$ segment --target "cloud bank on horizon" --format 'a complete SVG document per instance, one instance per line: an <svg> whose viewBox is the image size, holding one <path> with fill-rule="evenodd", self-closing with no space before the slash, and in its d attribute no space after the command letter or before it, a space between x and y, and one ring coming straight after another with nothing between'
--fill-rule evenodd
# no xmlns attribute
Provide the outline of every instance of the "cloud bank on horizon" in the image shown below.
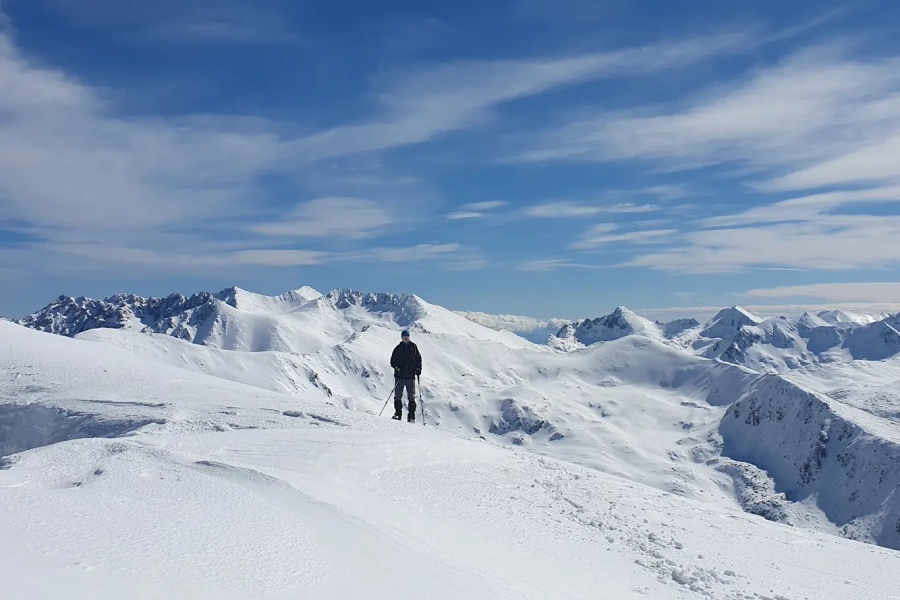
<svg viewBox="0 0 900 600"><path fill-rule="evenodd" d="M355 1L338 6L273 0L252 5L225 0L102 3L6 0L0 6L0 258L0 314L24 314L60 293L102 296L126 289L147 294L236 284L266 292L304 285L414 292L454 309L537 315L601 314L614 305L679 307L742 304L900 306L897 280L900 249L900 48L890 34L900 10L866 3L809 10L765 1L754 18L732 6L711 10L692 0L675 9L658 0L588 11L582 2L516 1L485 7L473 2L372 13Z"/></svg>

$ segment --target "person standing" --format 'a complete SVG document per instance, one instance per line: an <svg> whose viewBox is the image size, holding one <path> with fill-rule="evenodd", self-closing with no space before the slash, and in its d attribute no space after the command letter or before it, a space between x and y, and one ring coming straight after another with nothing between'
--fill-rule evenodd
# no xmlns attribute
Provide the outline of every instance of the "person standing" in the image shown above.
<svg viewBox="0 0 900 600"><path fill-rule="evenodd" d="M415 422L415 414L417 406L415 399L416 391L416 377L421 374L422 366L422 357L415 343L411 341L409 330L403 330L401 334L401 342L394 348L391 358L391 365L394 370L395 383L394 392L394 403L395 413L392 418L398 420L402 419L402 401L403 389L406 388L408 403L408 422Z"/></svg>

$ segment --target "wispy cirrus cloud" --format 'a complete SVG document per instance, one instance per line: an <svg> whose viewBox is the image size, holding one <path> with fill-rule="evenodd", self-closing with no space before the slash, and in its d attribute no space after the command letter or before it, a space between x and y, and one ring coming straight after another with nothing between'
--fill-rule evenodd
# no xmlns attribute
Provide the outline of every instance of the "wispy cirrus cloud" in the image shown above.
<svg viewBox="0 0 900 600"><path fill-rule="evenodd" d="M524 210L526 216L541 218L570 218L587 217L605 214L647 213L660 210L660 206L653 204L644 204L622 203L609 205L562 201L546 203L532 206Z"/></svg>
<svg viewBox="0 0 900 600"><path fill-rule="evenodd" d="M645 229L616 233L612 233L617 228L604 225L597 225L580 235L578 240L569 247L579 250L593 250L610 244L619 243L641 245L664 244L671 241L672 237L678 235L678 230L672 229Z"/></svg>
<svg viewBox="0 0 900 600"><path fill-rule="evenodd" d="M733 33L698 37L608 52L591 52L551 58L531 58L459 62L435 66L426 70L385 75L379 79L377 94L381 115L357 124L342 125L301 138L293 143L292 152L296 156L312 160L385 150L427 142L443 134L485 124L490 120L494 108L514 100L531 97L566 86L613 77L635 77L686 66L716 55L742 52L760 42L749 34Z"/></svg>
<svg viewBox="0 0 900 600"><path fill-rule="evenodd" d="M254 232L265 235L284 237L337 237L349 239L359 239L372 236L381 228L393 222L392 216L378 203L367 199L339 197L335 198L321 198L302 203L290 213L281 217L276 221L256 225L251 228Z"/></svg>
<svg viewBox="0 0 900 600"><path fill-rule="evenodd" d="M748 268L788 268L818 270L835 270L861 268L876 268L900 264L896 240L900 238L900 217L885 217L866 215L836 215L821 217L813 221L792 222L735 228L686 231L680 237L681 244L656 253L640 255L626 263L631 266L643 266L666 271L686 273L716 273L733 272Z"/></svg>
<svg viewBox="0 0 900 600"><path fill-rule="evenodd" d="M465 204L460 206L458 211L448 213L445 217L449 220L460 220L484 218L488 215L488 212L506 206L508 202L502 201L484 201Z"/></svg>
<svg viewBox="0 0 900 600"><path fill-rule="evenodd" d="M485 214L480 212L464 212L454 212L446 214L446 219L451 220L457 220L476 219L485 217Z"/></svg>
<svg viewBox="0 0 900 600"><path fill-rule="evenodd" d="M465 204L460 207L462 210L481 211L488 211L502 208L508 205L508 203L504 201L483 201L481 202L477 202Z"/></svg>
<svg viewBox="0 0 900 600"><path fill-rule="evenodd" d="M166 249L154 246L79 241L75 242L55 242L21 245L9 250L0 259L0 264L6 260L19 266L25 265L31 270L41 269L66 273L83 272L110 272L119 268L126 269L140 268L145 273L187 274L220 269L232 269L251 266L268 267L278 267L321 264L333 259L333 255L326 252L296 249L242 249L242 243L208 246L202 243L191 242L180 248ZM62 256L66 257L65 262L58 259Z"/></svg>
<svg viewBox="0 0 900 600"><path fill-rule="evenodd" d="M209 115L150 117L120 115L100 91L58 69L32 64L16 47L7 35L0 34L0 117L0 231L15 231L17 242L4 251L0 267L28 263L33 269L50 268L63 255L79 261L79 268L115 269L133 267L174 271L224 269L236 266L288 266L318 264L344 258L327 247L332 240L362 240L374 236L398 220L393 210L399 202L340 196L318 197L286 209L266 203L261 180L271 174L293 174L298 167L276 125L266 119ZM370 181L365 186L387 194Z"/></svg>
<svg viewBox="0 0 900 600"><path fill-rule="evenodd" d="M460 245L455 243L445 243L441 244L421 244L409 247L393 248L374 248L367 250L367 254L376 260L387 262L406 262L426 260L435 256L456 252L460 249Z"/></svg>
<svg viewBox="0 0 900 600"><path fill-rule="evenodd" d="M803 189L843 183L892 181L900 178L900 164L889 159L900 139L900 57L851 58L849 49L833 45L809 48L775 65L760 68L727 86L715 86L668 105L647 106L627 112L600 112L595 118L581 119L536 136L531 149L519 155L520 162L572 161L576 162L637 161L663 170L685 170L725 164L762 173L789 171L761 185L769 189Z"/></svg>
<svg viewBox="0 0 900 600"><path fill-rule="evenodd" d="M885 137L885 133L877 134L873 132L868 140L862 141L862 147L834 157L822 159L811 166L802 168L763 184L761 189L773 191L798 190L845 184L866 184L895 183L900 182L900 166L896 158L900 153L900 92L891 101L890 111L897 111ZM894 68L900 68L899 61Z"/></svg>
<svg viewBox="0 0 900 600"><path fill-rule="evenodd" d="M681 101L616 113L601 113L594 119L580 120L537 136L533 149L521 155L519 160L539 162L591 162L632 161L660 171L690 170L713 166L736 167L728 176L765 192L845 187L773 202L731 214L721 214L681 225L678 232L666 227L657 239L671 244L655 253L640 253L625 263L679 273L720 273L751 269L833 270L900 266L896 243L900 222L892 205L900 201L900 162L893 159L900 151L900 56L853 55L851 46L831 45L805 49L778 63L757 69L733 83L696 92ZM539 215L568 214L581 217L599 213L599 208L565 204L534 209ZM596 244L636 241L600 230L573 245L575 249L588 250Z"/></svg>
<svg viewBox="0 0 900 600"><path fill-rule="evenodd" d="M868 205L900 203L900 185L879 188L837 191L803 196L756 207L748 210L730 215L721 215L704 219L701 223L704 227L722 227L769 223L809 221L817 220L841 209Z"/></svg>
<svg viewBox="0 0 900 600"><path fill-rule="evenodd" d="M845 282L841 283L826 283L751 289L745 292L746 296L757 298L813 298L823 301L831 301L843 303L849 302L892 303L900 307L900 282Z"/></svg>
<svg viewBox="0 0 900 600"><path fill-rule="evenodd" d="M256 250L243 250L232 253L233 260L239 265L272 266L280 267L289 266L311 265L320 264L327 261L329 254L325 252L293 249L260 249Z"/></svg>
<svg viewBox="0 0 900 600"><path fill-rule="evenodd" d="M224 117L128 118L115 115L99 92L60 71L32 65L19 53L8 36L0 35L0 88L10 91L0 97L0 221L15 221L48 231L81 231L88 235L119 235L127 239L140 232L202 218L241 213L241 197L253 187L255 178L275 166L280 159L277 136L264 121Z"/></svg>
<svg viewBox="0 0 900 600"><path fill-rule="evenodd" d="M526 261L518 265L516 269L521 271L540 272L548 272L560 269L569 268L582 268L586 269L603 268L600 266L577 262L573 260L565 258L555 258L553 259L543 259Z"/></svg>
<svg viewBox="0 0 900 600"><path fill-rule="evenodd" d="M827 271L856 268L881 268L900 265L896 239L900 232L900 216L867 214L873 206L900 205L900 186L890 186L881 188L845 190L802 196L752 208L741 212L705 218L695 222L691 228L674 237L672 246L657 253L636 256L629 264L674 272L697 273L733 272L749 268L819 270Z"/></svg>

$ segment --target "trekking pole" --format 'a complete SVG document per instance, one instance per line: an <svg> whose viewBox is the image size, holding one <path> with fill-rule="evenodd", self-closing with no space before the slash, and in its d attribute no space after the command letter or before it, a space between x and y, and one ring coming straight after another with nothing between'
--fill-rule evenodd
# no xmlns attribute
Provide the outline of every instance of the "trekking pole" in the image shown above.
<svg viewBox="0 0 900 600"><path fill-rule="evenodd" d="M424 396L422 392L420 377L418 374L417 378L419 397L422 410L423 426L427 425L425 424L425 413Z"/></svg>
<svg viewBox="0 0 900 600"><path fill-rule="evenodd" d="M379 411L379 416L381 416L385 407L386 407L392 395L396 393L397 388L399 384L399 380L395 380L395 386L393 390L386 400L380 412Z"/></svg>

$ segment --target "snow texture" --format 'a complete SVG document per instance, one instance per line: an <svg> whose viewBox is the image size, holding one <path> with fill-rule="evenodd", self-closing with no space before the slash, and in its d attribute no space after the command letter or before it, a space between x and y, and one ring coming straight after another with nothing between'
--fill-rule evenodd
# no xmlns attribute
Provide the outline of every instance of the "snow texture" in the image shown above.
<svg viewBox="0 0 900 600"><path fill-rule="evenodd" d="M5 598L220 598L525 599L567 598L742 599L897 599L898 552L773 522L712 502L687 498L493 440L467 438L438 427L417 427L342 407L329 400L278 393L159 363L104 343L53 336L0 321L0 398L4 424L16 423L15 443L5 427L1 443L35 447L6 457L0 476L0 570ZM664 375L670 390L689 387L697 374L660 366L644 368L606 357L616 378ZM669 360L712 365L711 382L743 371L639 341L619 348L659 352ZM505 422L534 429L540 407L502 399L499 407L512 415ZM720 384L703 387L709 407L722 406L738 390ZM782 388L757 380L737 382L748 400ZM68 421L72 418L107 424L88 430Z"/></svg>
<svg viewBox="0 0 900 600"><path fill-rule="evenodd" d="M30 327L77 338L78 342L126 351L147 365L166 365L298 399L377 414L393 389L387 360L402 328L410 328L426 360L420 396L429 425L465 438L484 441L585 467L725 510L741 509L768 520L898 549L896 480L899 367L891 351L897 317L874 319L831 313L762 319L738 307L726 308L704 325L692 320L656 324L621 306L605 317L567 324L541 345L507 331L493 329L410 294L371 294L339 289L324 295L307 288L271 298L232 288L213 294L150 300L122 294L102 301L63 298L21 322ZM816 459L826 421L844 433L840 450ZM879 484L859 478L861 471L879 473ZM26 447L10 440L11 454Z"/></svg>

